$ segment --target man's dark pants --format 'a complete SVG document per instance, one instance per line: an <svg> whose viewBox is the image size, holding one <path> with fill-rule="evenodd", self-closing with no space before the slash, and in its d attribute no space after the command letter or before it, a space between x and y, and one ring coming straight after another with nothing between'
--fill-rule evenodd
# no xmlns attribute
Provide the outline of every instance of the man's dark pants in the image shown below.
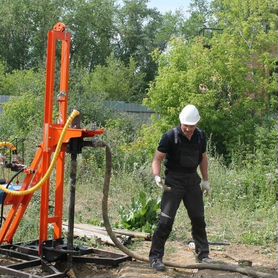
<svg viewBox="0 0 278 278"><path fill-rule="evenodd" d="M203 195L200 186L201 179L197 173L188 174L168 173L165 181L166 185L171 187L171 191L163 193L161 204L161 212L158 226L153 236L151 249L149 255L150 259L161 258L164 256L164 249L165 243L169 236L172 229L177 210L182 200L186 208L188 215L191 221L192 231L192 236L195 243L195 250L199 259L201 259L208 256L209 252L207 237L205 229L206 225L204 217L204 210Z"/></svg>

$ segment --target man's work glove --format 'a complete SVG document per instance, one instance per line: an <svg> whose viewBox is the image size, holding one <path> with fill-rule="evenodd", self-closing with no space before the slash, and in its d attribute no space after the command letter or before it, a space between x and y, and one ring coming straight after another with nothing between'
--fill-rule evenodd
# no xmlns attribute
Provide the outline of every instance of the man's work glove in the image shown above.
<svg viewBox="0 0 278 278"><path fill-rule="evenodd" d="M200 184L201 189L204 194L206 195L210 194L211 190L210 184L208 180L204 181L203 179Z"/></svg>
<svg viewBox="0 0 278 278"><path fill-rule="evenodd" d="M164 191L170 191L171 189L171 187L167 187L164 182L161 178L160 176L155 176L154 179L155 177L155 181L158 187L162 188Z"/></svg>

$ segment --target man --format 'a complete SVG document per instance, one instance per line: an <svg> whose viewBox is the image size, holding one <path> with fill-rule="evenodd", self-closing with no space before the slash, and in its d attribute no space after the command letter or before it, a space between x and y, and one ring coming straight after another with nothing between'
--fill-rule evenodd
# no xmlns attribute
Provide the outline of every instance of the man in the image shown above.
<svg viewBox="0 0 278 278"><path fill-rule="evenodd" d="M208 158L206 152L206 138L204 132L196 127L200 119L199 113L197 109L194 105L188 104L181 112L179 116L180 122L180 126L175 128L163 135L156 152L152 164L152 171L157 185L164 188L161 204L161 212L158 226L153 236L152 243L149 256L151 267L159 271L164 271L165 267L162 261L165 243L168 238L172 228L178 207L182 200L187 210L191 222L192 230L192 236L195 243L196 258L197 262L209 263L211 260L209 257L209 249L205 227L203 193L206 195L210 192L210 185L208 179ZM162 161L165 161L165 185L160 176ZM202 178L202 182L197 172L197 166L199 166Z"/></svg>

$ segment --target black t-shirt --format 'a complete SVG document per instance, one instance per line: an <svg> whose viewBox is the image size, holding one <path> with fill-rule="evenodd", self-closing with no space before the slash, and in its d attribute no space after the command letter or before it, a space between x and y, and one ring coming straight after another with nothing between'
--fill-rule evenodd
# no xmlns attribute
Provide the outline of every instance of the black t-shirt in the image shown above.
<svg viewBox="0 0 278 278"><path fill-rule="evenodd" d="M206 137L204 132L198 128L196 128L190 140L185 136L179 126L171 130L164 134L158 146L157 150L163 153L166 153L166 157L165 164L167 170L169 170L184 173L191 173L196 172L197 167L202 159L202 154L206 152L206 146L207 142ZM192 157L193 157L194 163L190 164L184 163L185 160ZM186 155L186 159L183 159Z"/></svg>

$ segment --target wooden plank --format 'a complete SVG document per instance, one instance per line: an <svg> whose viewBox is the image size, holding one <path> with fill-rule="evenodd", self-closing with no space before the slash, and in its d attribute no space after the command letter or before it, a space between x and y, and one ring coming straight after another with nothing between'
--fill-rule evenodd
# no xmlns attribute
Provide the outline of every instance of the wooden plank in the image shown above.
<svg viewBox="0 0 278 278"><path fill-rule="evenodd" d="M129 236L137 238L142 238L146 240L150 240L151 239L151 235L149 233L145 233L141 232L131 231L120 229L113 229L113 232L116 234ZM96 226L88 224L78 223L80 224L75 224L74 227L75 227L86 230L91 231L101 232L106 233L106 229L103 227Z"/></svg>
<svg viewBox="0 0 278 278"><path fill-rule="evenodd" d="M111 245L115 246L114 242L112 241L110 237L107 233L106 230L90 229L92 230L85 229L85 227L76 227L76 225L74 225L74 236L91 238L95 238L100 240L102 242ZM131 238L131 237L126 235L122 235L116 234L118 240L123 244L128 243ZM68 230L68 226L67 224L63 224L62 227L64 231L67 231Z"/></svg>
<svg viewBox="0 0 278 278"><path fill-rule="evenodd" d="M111 245L115 245L108 235L103 233L98 233L95 231L90 231L83 229L79 229L81 228L74 227L74 236L83 237L92 238L96 238L100 240L102 242ZM68 228L68 226L63 224L62 228L64 229L62 230L67 230Z"/></svg>

